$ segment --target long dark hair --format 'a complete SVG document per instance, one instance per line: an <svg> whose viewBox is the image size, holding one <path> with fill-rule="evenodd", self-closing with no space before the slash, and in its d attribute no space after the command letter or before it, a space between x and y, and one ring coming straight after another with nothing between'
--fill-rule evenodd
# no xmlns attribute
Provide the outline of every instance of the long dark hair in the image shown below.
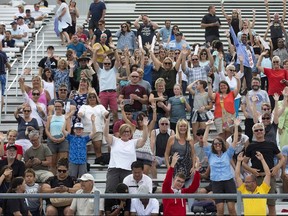
<svg viewBox="0 0 288 216"><path fill-rule="evenodd" d="M217 152L214 147L215 140L219 140L217 141L221 142L222 146L222 151L223 153L226 152L227 149L225 143L224 139L220 138L222 137L217 136L212 142L211 148L212 152L212 153L217 154Z"/></svg>
<svg viewBox="0 0 288 216"><path fill-rule="evenodd" d="M45 68L42 74L42 79L46 81L47 83L49 81L50 82L54 81L53 80L52 72L49 68ZM45 72L47 71L50 71L51 73L51 77L49 78L47 77Z"/></svg>
<svg viewBox="0 0 288 216"><path fill-rule="evenodd" d="M22 177L17 177L13 179L9 188L7 192L8 193L16 193L16 190L18 186L23 184L24 180L24 178Z"/></svg>

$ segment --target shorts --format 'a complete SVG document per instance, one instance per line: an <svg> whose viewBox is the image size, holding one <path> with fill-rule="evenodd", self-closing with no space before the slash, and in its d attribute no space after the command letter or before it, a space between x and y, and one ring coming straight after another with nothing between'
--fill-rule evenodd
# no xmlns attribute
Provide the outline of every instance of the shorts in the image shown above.
<svg viewBox="0 0 288 216"><path fill-rule="evenodd" d="M66 23L68 24L68 27L62 29L62 32L66 32L69 33L69 29L71 28L70 24Z"/></svg>
<svg viewBox="0 0 288 216"><path fill-rule="evenodd" d="M212 188L213 194L222 193L233 193L233 194L237 193L236 186L233 178L229 180L219 181L212 181ZM220 203L229 202L236 202L236 199L231 199L227 200L221 199L215 199L216 204Z"/></svg>
<svg viewBox="0 0 288 216"><path fill-rule="evenodd" d="M269 194L274 194L278 193L276 191L276 180L274 176L271 176L270 183L270 187L271 187L268 193ZM264 179L264 176L258 176L256 179L257 184L258 186L261 185ZM275 206L276 204L276 199L267 199L267 205Z"/></svg>
<svg viewBox="0 0 288 216"><path fill-rule="evenodd" d="M90 19L89 22L89 27L88 28L93 30L94 31L97 27L98 29L98 21L96 21L92 19Z"/></svg>
<svg viewBox="0 0 288 216"><path fill-rule="evenodd" d="M192 121L193 119L197 121L191 123L203 122L207 122L209 120L205 113L197 113L199 112L195 113L195 111L193 111L191 115L192 117ZM194 116L195 115L197 116Z"/></svg>
<svg viewBox="0 0 288 216"><path fill-rule="evenodd" d="M1 87L1 91L3 97L5 95L6 83L6 74L1 74L0 77Z"/></svg>
<svg viewBox="0 0 288 216"><path fill-rule="evenodd" d="M106 109L108 109L108 104L111 111L118 111L117 96L118 96L116 91L114 92L101 92L100 91L99 96L101 103L105 108Z"/></svg>
<svg viewBox="0 0 288 216"><path fill-rule="evenodd" d="M212 191L212 182L211 182L206 186L204 188L207 192L208 193Z"/></svg>
<svg viewBox="0 0 288 216"><path fill-rule="evenodd" d="M96 132L92 138L90 139L92 140L87 143L87 145L91 145L91 141L101 141L103 140L103 133L101 132ZM89 135L90 135L90 132L83 132L83 134L84 136Z"/></svg>
<svg viewBox="0 0 288 216"><path fill-rule="evenodd" d="M68 152L69 150L69 144L67 140L66 139L62 142L60 143L56 143L52 142L48 137L47 141L47 145L51 151L53 155L54 154L61 152Z"/></svg>

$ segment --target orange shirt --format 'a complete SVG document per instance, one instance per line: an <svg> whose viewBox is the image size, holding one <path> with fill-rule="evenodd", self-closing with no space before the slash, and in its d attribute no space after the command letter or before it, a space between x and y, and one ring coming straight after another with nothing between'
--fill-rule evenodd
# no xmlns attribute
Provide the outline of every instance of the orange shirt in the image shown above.
<svg viewBox="0 0 288 216"><path fill-rule="evenodd" d="M231 92L224 98L223 97L224 107L225 111L231 114L233 114L235 113L234 102L235 96L233 91L229 91ZM220 102L220 93L217 92L216 94L215 101L215 106L214 117L217 118L221 118L222 116L222 110Z"/></svg>

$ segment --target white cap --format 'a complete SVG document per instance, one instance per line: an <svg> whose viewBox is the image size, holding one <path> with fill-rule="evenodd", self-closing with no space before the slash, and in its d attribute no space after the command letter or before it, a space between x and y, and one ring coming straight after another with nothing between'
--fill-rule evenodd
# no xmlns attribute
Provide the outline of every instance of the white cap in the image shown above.
<svg viewBox="0 0 288 216"><path fill-rule="evenodd" d="M148 186L144 185L140 185L137 191L138 194L149 194L150 193L149 190Z"/></svg>
<svg viewBox="0 0 288 216"><path fill-rule="evenodd" d="M82 123L80 122L78 122L74 124L74 128L80 128L84 129L84 127Z"/></svg>
<svg viewBox="0 0 288 216"><path fill-rule="evenodd" d="M81 176L82 177L77 180L84 181L95 181L94 177L90 174L88 173L84 174Z"/></svg>

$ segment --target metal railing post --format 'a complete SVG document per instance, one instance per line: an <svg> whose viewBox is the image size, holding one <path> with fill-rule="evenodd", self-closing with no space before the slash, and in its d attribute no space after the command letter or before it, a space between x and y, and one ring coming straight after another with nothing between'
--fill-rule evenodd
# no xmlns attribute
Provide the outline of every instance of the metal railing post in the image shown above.
<svg viewBox="0 0 288 216"><path fill-rule="evenodd" d="M99 213L99 209L100 197L100 193L97 189L95 192L94 190L94 215L98 215Z"/></svg>
<svg viewBox="0 0 288 216"><path fill-rule="evenodd" d="M237 211L238 215L241 215L242 209L242 203L241 192L237 191Z"/></svg>

